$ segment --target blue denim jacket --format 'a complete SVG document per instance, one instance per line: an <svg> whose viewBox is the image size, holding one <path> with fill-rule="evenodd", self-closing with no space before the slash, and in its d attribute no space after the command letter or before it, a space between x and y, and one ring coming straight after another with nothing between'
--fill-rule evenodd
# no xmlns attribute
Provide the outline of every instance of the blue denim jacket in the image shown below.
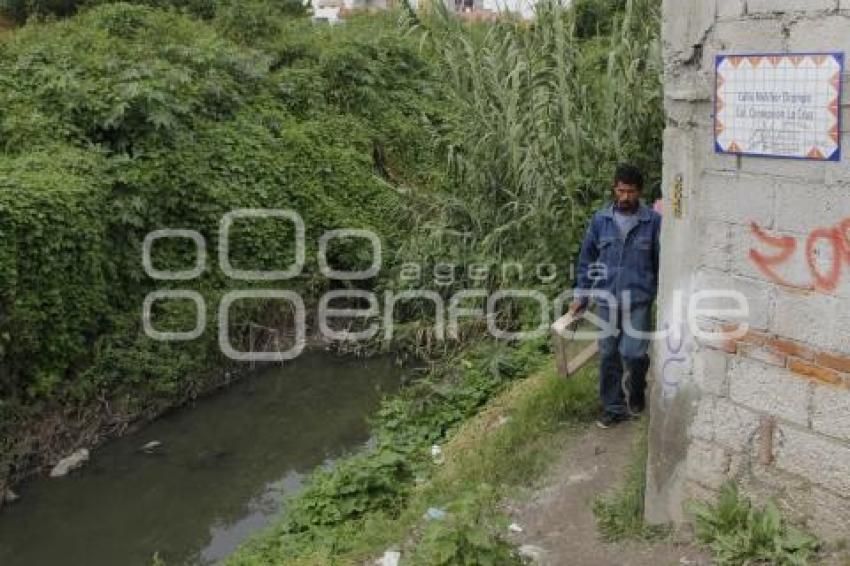
<svg viewBox="0 0 850 566"><path fill-rule="evenodd" d="M627 235L624 242L614 218L614 207L610 205L595 214L589 226L582 245L579 259L576 288L576 298L581 298L580 292L598 289L606 291L619 299L624 291L631 291L631 304L652 303L657 293L659 262L659 245L661 216L642 203L637 211L638 223Z"/></svg>

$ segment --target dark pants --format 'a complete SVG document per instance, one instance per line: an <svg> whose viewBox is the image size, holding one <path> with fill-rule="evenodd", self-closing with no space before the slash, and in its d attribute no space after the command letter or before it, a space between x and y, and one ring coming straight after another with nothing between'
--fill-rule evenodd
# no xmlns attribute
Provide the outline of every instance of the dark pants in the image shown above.
<svg viewBox="0 0 850 566"><path fill-rule="evenodd" d="M605 305L600 305L597 310L598 315L602 320L611 321L611 325L617 329L616 335L600 338L599 342L600 360L600 396L605 412L618 415L627 415L628 408L645 407L646 376L649 365L648 347L650 339L634 336L624 330L623 304L617 311L610 309ZM638 305L629 305L630 327L638 331L649 332L651 328L651 303ZM624 370L628 380L624 381Z"/></svg>

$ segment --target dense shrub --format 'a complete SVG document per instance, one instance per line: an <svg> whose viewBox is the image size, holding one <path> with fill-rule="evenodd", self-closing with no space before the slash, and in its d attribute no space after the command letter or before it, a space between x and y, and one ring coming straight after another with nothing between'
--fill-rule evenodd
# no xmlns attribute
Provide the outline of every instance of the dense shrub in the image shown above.
<svg viewBox="0 0 850 566"><path fill-rule="evenodd" d="M566 270L589 215L606 199L613 164L626 158L645 167L651 183L659 178L662 115L657 0L631 0L623 12L611 8L610 33L584 38L580 12L541 2L534 24L510 20L468 28L439 10L410 29L396 24L398 13L351 18L344 26L313 26L302 18L288 18L286 4L267 2L95 2L68 20L33 21L0 39L0 236L0 375L2 379L0 431L5 442L15 438L8 426L20 427L50 408L67 410L99 403L127 419L188 398L205 389L210 369L221 364L215 336L217 300L234 284L219 271L215 252L220 216L236 208L285 208L297 210L307 223L307 273L285 284L312 297L330 285L315 273L315 241L326 228L371 228L385 239L384 276L368 283L379 289L401 286L394 274L403 261L421 261L427 269L440 262L494 265L515 261L527 266L558 261L559 277L538 288L555 295L570 283ZM210 314L205 335L192 343L172 344L149 340L140 329L142 297L160 286L201 291ZM202 277L192 282L155 282L143 272L140 251L146 233L163 227L199 230L212 252ZM231 261L241 268L268 269L289 264L294 252L287 227L271 221L235 225ZM449 426L469 415L479 401L475 388L491 386L486 376L471 388L425 399ZM158 328L181 330L193 327L195 310L185 302L162 302L154 313ZM428 310L407 305L397 335L433 344ZM156 266L183 270L194 264L193 246L162 242L156 249ZM362 252L348 247L334 252L334 265L362 269ZM519 327L530 313L508 303L499 311L502 323ZM271 324L288 315L254 306L235 312ZM445 293L482 285L462 277L443 287L426 278L421 284ZM494 273L484 284L491 290L517 282Z"/></svg>
<svg viewBox="0 0 850 566"><path fill-rule="evenodd" d="M16 393L19 386L30 397L38 397L49 392L65 378L67 372L85 361L101 320L107 311L106 294L109 265L106 242L109 186L103 181L104 165L102 156L58 144L15 157L0 156L0 329L0 353L5 371L11 376L28 375L26 380L0 379L0 393L4 399Z"/></svg>
<svg viewBox="0 0 850 566"><path fill-rule="evenodd" d="M576 35L581 38L589 38L597 36L610 34L614 27L616 17L623 12L626 6L626 0L573 0L572 7L575 14L576 30Z"/></svg>
<svg viewBox="0 0 850 566"><path fill-rule="evenodd" d="M216 349L215 314L220 295L235 284L220 272L215 251L220 217L236 208L286 208L299 212L307 225L306 275L285 283L287 288L304 289L308 299L330 283L315 276L315 241L329 228L371 228L391 242L401 233L405 212L398 187L429 177L438 167L428 125L442 103L432 67L417 54L416 42L382 19L356 20L333 34L292 20L251 48L228 38L211 23L141 4L112 3L90 8L69 19L51 23L32 22L0 40L0 138L4 142L0 156L0 365L3 376L0 428L50 407L113 401L110 410L132 416L203 391L206 372L221 362ZM200 290L210 313L205 334L194 343L170 344L152 341L141 332L141 304L146 293L161 286ZM211 252L201 278L187 282L153 282L142 270L141 245L147 233L160 228L188 228L201 232ZM244 269L270 269L288 265L294 252L287 224L272 221L235 224L231 262ZM194 327L194 307L187 301L162 302L155 313L157 328L183 330ZM154 249L157 268L189 269L194 263L194 246L161 241ZM337 268L361 267L364 254L348 247L332 256ZM283 315L252 307L256 323Z"/></svg>

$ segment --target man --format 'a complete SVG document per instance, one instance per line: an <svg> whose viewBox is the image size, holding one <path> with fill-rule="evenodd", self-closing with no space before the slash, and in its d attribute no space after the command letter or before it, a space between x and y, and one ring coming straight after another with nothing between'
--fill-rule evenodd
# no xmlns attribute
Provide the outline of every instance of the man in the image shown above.
<svg viewBox="0 0 850 566"><path fill-rule="evenodd" d="M575 297L569 311L577 316L585 310L591 297L596 297L598 318L610 323L611 332L604 332L599 341L600 361L599 387L604 411L597 424L604 429L644 410L646 375L649 365L648 349L649 340L644 334L650 332L652 305L657 293L661 215L640 202L644 182L642 173L634 165L622 164L616 170L613 189L613 203L595 214L586 233L580 252Z"/></svg>

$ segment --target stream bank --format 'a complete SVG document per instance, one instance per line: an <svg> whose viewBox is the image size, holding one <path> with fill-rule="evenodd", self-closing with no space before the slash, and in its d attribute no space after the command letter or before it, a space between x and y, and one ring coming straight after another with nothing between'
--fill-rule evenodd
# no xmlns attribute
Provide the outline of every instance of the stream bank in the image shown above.
<svg viewBox="0 0 850 566"><path fill-rule="evenodd" d="M169 413L141 429L94 450L87 466L61 479L39 478L22 484L17 491L21 499L0 512L0 563L7 566L64 563L94 566L149 564L155 552L168 563L209 564L228 556L241 541L280 513L283 497L300 489L303 478L317 467L331 466L336 459L366 446L370 437L368 419L384 396L396 392L404 372L388 358L353 359L317 352L307 353L284 366L269 366L190 406ZM142 447L154 440L162 444L146 452Z"/></svg>

